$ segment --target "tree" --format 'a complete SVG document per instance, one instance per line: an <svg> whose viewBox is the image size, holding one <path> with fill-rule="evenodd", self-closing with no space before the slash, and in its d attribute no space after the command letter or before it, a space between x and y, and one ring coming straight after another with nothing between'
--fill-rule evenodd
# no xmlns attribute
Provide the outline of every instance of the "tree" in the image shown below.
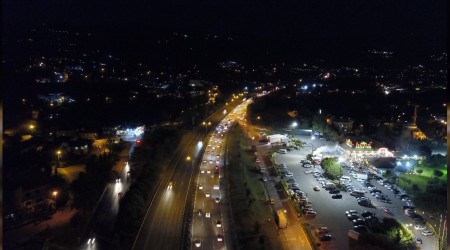
<svg viewBox="0 0 450 250"><path fill-rule="evenodd" d="M337 158L330 158L329 157L322 159L322 160L321 164L325 171L325 174L331 178L332 179L337 179L339 178L343 175L343 171L339 163L338 162Z"/></svg>
<svg viewBox="0 0 450 250"><path fill-rule="evenodd" d="M416 173L420 174L419 175L419 177L422 172L423 174L423 170L421 169L416 169Z"/></svg>

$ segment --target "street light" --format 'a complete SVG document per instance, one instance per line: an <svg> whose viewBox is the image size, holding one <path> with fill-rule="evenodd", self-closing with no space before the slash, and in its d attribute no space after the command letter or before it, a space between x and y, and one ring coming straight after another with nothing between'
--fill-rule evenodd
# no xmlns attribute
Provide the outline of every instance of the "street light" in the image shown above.
<svg viewBox="0 0 450 250"><path fill-rule="evenodd" d="M30 126L29 124L29 128L32 134L34 131L35 127L32 123Z"/></svg>
<svg viewBox="0 0 450 250"><path fill-rule="evenodd" d="M58 193L57 191L53 191L52 193L53 203L54 208L56 208L56 200Z"/></svg>
<svg viewBox="0 0 450 250"><path fill-rule="evenodd" d="M186 160L191 162L191 166L194 167L194 163L192 158L189 156L188 157L187 155Z"/></svg>
<svg viewBox="0 0 450 250"><path fill-rule="evenodd" d="M203 125L205 126L205 130L207 134L208 132L208 125L211 125L211 122L203 122Z"/></svg>
<svg viewBox="0 0 450 250"><path fill-rule="evenodd" d="M61 150L58 150L56 153L57 157L57 160L55 168L55 177L57 174L57 169L60 165L60 158L62 153Z"/></svg>
<svg viewBox="0 0 450 250"><path fill-rule="evenodd" d="M294 132L293 133L293 137L295 134L295 130L298 125L297 122L293 122L292 125Z"/></svg>

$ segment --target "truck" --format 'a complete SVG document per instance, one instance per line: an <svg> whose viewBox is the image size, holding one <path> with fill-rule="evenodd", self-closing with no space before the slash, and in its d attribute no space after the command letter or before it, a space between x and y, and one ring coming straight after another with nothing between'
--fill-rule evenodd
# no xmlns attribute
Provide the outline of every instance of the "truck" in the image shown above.
<svg viewBox="0 0 450 250"><path fill-rule="evenodd" d="M356 173L355 176L356 179L359 179L368 180L368 175L365 173Z"/></svg>
<svg viewBox="0 0 450 250"><path fill-rule="evenodd" d="M281 210L277 210L278 226L280 229L284 229L287 228L287 221L286 214Z"/></svg>

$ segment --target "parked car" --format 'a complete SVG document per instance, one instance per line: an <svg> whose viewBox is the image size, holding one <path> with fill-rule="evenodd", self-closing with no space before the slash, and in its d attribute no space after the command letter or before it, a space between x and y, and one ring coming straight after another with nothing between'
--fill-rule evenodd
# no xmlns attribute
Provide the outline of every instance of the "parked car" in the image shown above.
<svg viewBox="0 0 450 250"><path fill-rule="evenodd" d="M319 239L322 241L330 241L332 238L333 237L329 234L324 234L320 236L319 235Z"/></svg>
<svg viewBox="0 0 450 250"><path fill-rule="evenodd" d="M353 229L353 230L358 232L360 233L364 233L368 232L368 230L366 226L362 225L356 225L358 226L354 226Z"/></svg>
<svg viewBox="0 0 450 250"><path fill-rule="evenodd" d="M427 229L427 227L423 225L419 224L418 224L414 226L414 229L419 230L423 230Z"/></svg>
<svg viewBox="0 0 450 250"><path fill-rule="evenodd" d="M342 197L342 194L334 194L333 196L332 194L332 199L342 199L343 195Z"/></svg>
<svg viewBox="0 0 450 250"><path fill-rule="evenodd" d="M430 236L434 234L432 231L428 230L423 230L422 233L424 236Z"/></svg>
<svg viewBox="0 0 450 250"><path fill-rule="evenodd" d="M316 186L312 189L315 191L320 191L320 187L318 186Z"/></svg>

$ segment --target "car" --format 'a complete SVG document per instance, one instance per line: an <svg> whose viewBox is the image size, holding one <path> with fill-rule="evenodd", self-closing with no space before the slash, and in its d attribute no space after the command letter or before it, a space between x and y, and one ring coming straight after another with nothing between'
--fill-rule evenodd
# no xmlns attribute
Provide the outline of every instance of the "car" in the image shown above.
<svg viewBox="0 0 450 250"><path fill-rule="evenodd" d="M342 194L334 194L333 196L332 194L332 199L342 199Z"/></svg>
<svg viewBox="0 0 450 250"><path fill-rule="evenodd" d="M211 213L210 212L206 212L205 214L205 218L210 218L211 217Z"/></svg>
<svg viewBox="0 0 450 250"><path fill-rule="evenodd" d="M324 234L320 236L319 235L319 239L322 241L330 241L332 238L333 237L329 234Z"/></svg>
<svg viewBox="0 0 450 250"><path fill-rule="evenodd" d="M359 213L355 210L347 210L346 212L347 216L349 214L355 214Z"/></svg>
<svg viewBox="0 0 450 250"><path fill-rule="evenodd" d="M315 191L320 191L320 187L318 186L316 186L312 189Z"/></svg>
<svg viewBox="0 0 450 250"><path fill-rule="evenodd" d="M287 167L286 164L282 163L278 165L280 168L286 168Z"/></svg>
<svg viewBox="0 0 450 250"><path fill-rule="evenodd" d="M361 225L365 225L366 224L364 220L360 218L358 219L353 220L353 224L354 226Z"/></svg>
<svg viewBox="0 0 450 250"><path fill-rule="evenodd" d="M326 227L320 227L316 229L316 232L319 234L324 234L328 233L328 228Z"/></svg>
<svg viewBox="0 0 450 250"><path fill-rule="evenodd" d="M203 189L203 185L201 184L199 184L199 189Z"/></svg>
<svg viewBox="0 0 450 250"><path fill-rule="evenodd" d="M267 181L267 177L264 176L262 179L265 183Z"/></svg>
<svg viewBox="0 0 450 250"><path fill-rule="evenodd" d="M220 198L216 197L218 198L215 198L215 203L220 203Z"/></svg>
<svg viewBox="0 0 450 250"><path fill-rule="evenodd" d="M210 192L206 192L205 196L208 197L210 197Z"/></svg>
<svg viewBox="0 0 450 250"><path fill-rule="evenodd" d="M269 198L269 202L271 205L275 204L275 200L273 198Z"/></svg>
<svg viewBox="0 0 450 250"><path fill-rule="evenodd" d="M119 177L116 178L116 183L121 183L121 178Z"/></svg>
<svg viewBox="0 0 450 250"><path fill-rule="evenodd" d="M293 173L289 172L288 171L285 175L285 177L293 177Z"/></svg>
<svg viewBox="0 0 450 250"><path fill-rule="evenodd" d="M216 157L218 159L221 157L217 154Z"/></svg>
<svg viewBox="0 0 450 250"><path fill-rule="evenodd" d="M218 242L222 242L223 240L223 235L217 234L217 236L216 237Z"/></svg>
<svg viewBox="0 0 450 250"><path fill-rule="evenodd" d="M207 174L210 174L211 172L212 171L208 169L207 172Z"/></svg>
<svg viewBox="0 0 450 250"><path fill-rule="evenodd" d="M353 221L354 220L359 218L360 217L356 214L350 213L352 214L348 214L346 215L348 219Z"/></svg>
<svg viewBox="0 0 450 250"><path fill-rule="evenodd" d="M222 227L222 222L219 220L217 220L216 223L216 227Z"/></svg>
<svg viewBox="0 0 450 250"><path fill-rule="evenodd" d="M358 233L363 233L368 232L368 230L366 226L362 225L356 225L358 226L354 226L353 229L355 231L360 232Z"/></svg>
<svg viewBox="0 0 450 250"><path fill-rule="evenodd" d="M88 245L93 245L95 242L95 237L94 232L91 232L88 239L87 244Z"/></svg>
<svg viewBox="0 0 450 250"><path fill-rule="evenodd" d="M370 216L374 216L376 215L372 212L368 211L365 211L361 213L361 216L365 218L369 217Z"/></svg>
<svg viewBox="0 0 450 250"><path fill-rule="evenodd" d="M428 230L423 230L422 233L424 236L430 236L434 234L432 231Z"/></svg>
<svg viewBox="0 0 450 250"><path fill-rule="evenodd" d="M414 226L414 229L419 230L423 230L427 229L427 227L423 225L419 224L418 224Z"/></svg>
<svg viewBox="0 0 450 250"><path fill-rule="evenodd" d="M198 248L201 247L201 241L199 240L195 240L194 242L194 246Z"/></svg>
<svg viewBox="0 0 450 250"><path fill-rule="evenodd" d="M203 214L202 210L200 208L197 213L200 218Z"/></svg>
<svg viewBox="0 0 450 250"><path fill-rule="evenodd" d="M121 192L119 192L118 195L119 198L122 198L123 197L123 193Z"/></svg>
<svg viewBox="0 0 450 250"><path fill-rule="evenodd" d="M205 173L205 169L201 169L200 171L201 173Z"/></svg>
<svg viewBox="0 0 450 250"><path fill-rule="evenodd" d="M309 210L309 211L306 212L305 215L310 215L314 216L317 215L317 212Z"/></svg>
<svg viewBox="0 0 450 250"><path fill-rule="evenodd" d="M208 162L211 164L213 164L213 161L211 160Z"/></svg>
<svg viewBox="0 0 450 250"><path fill-rule="evenodd" d="M219 190L220 188L220 186L216 184L216 185L213 186L214 191L215 190Z"/></svg>
<svg viewBox="0 0 450 250"><path fill-rule="evenodd" d="M419 238L415 238L415 243L418 244L422 244L422 240Z"/></svg>
<svg viewBox="0 0 450 250"><path fill-rule="evenodd" d="M341 192L337 189L332 189L328 192L331 194L337 194Z"/></svg>
<svg viewBox="0 0 450 250"><path fill-rule="evenodd" d="M389 208L383 207L384 212L390 214L391 214L391 210L390 212Z"/></svg>

